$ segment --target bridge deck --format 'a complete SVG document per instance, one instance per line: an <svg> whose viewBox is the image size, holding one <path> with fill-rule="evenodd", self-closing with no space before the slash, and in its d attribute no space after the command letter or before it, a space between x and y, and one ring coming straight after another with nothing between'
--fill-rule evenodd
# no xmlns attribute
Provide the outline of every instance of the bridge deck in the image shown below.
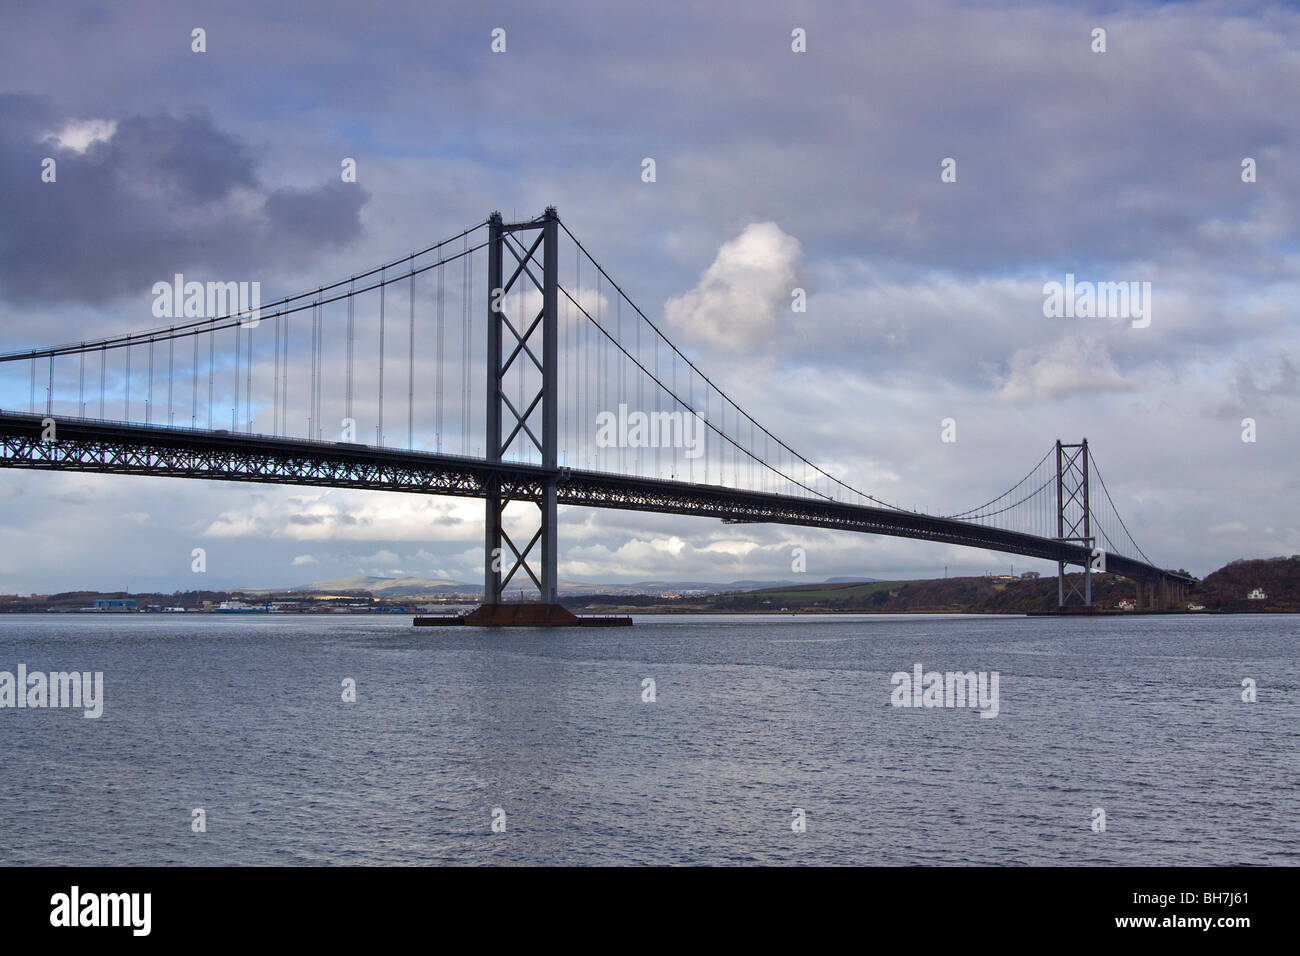
<svg viewBox="0 0 1300 956"><path fill-rule="evenodd" d="M480 498L496 486L511 500L538 500L547 482L558 474L539 466L353 444L71 418L57 419L55 441L42 441L42 415L0 411L0 467L155 476L392 491ZM574 469L559 471L557 494L559 504L837 529L949 543L1080 565L1089 559L1089 550L1082 545L951 519L875 507L668 480L650 479ZM1106 554L1106 571L1138 580L1167 580L1190 584L1192 579L1123 555Z"/></svg>

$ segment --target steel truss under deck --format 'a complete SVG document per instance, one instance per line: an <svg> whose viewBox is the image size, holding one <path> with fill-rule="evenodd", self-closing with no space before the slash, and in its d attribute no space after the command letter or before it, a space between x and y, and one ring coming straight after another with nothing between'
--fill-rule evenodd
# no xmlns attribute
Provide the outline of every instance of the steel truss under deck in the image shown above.
<svg viewBox="0 0 1300 956"><path fill-rule="evenodd" d="M543 508L552 489L556 504L698 516L835 529L949 543L1086 566L1091 553L1088 545L1019 533L957 520L823 500L569 469L554 470L534 465L339 443L72 419L57 421L51 441L40 415L0 411L0 467L268 483L401 492L531 502ZM1139 581L1191 584L1191 579L1122 555L1108 554L1106 570Z"/></svg>

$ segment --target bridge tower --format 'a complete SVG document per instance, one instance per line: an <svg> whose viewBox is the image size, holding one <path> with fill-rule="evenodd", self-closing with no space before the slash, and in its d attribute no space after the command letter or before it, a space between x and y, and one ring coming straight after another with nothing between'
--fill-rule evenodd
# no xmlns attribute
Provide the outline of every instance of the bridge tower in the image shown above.
<svg viewBox="0 0 1300 956"><path fill-rule="evenodd" d="M1088 442L1086 438L1076 444L1064 444L1058 439L1056 443L1058 539L1085 545L1091 558L1095 553L1095 539L1091 531L1091 518L1089 492L1089 457ZM1067 585L1065 569L1069 562L1058 560L1058 606L1065 607L1074 597L1089 608L1092 603L1091 586L1092 560L1082 562L1084 573L1082 593L1074 583Z"/></svg>
<svg viewBox="0 0 1300 956"><path fill-rule="evenodd" d="M547 473L543 480L505 484L494 478L487 489L486 502L484 607L470 616L474 624L569 624L578 619L557 603L558 359L558 218L555 207L548 207L540 219L506 224L498 211L489 217L486 408L486 458L497 464L510 454L540 452L542 467ZM512 500L532 500L540 511L537 532L520 548L502 527L505 508ZM520 572L529 576L539 592L538 604L502 605L501 598L507 585ZM541 306L535 315L511 313L509 294L518 287L540 293ZM511 396L506 375L516 372L526 391ZM534 413L541 407L540 429Z"/></svg>

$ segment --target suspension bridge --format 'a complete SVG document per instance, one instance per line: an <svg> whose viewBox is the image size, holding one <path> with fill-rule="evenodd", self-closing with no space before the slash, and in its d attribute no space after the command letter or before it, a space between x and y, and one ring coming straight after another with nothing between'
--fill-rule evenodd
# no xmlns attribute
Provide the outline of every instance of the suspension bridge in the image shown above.
<svg viewBox="0 0 1300 956"><path fill-rule="evenodd" d="M1058 604L1091 605L1091 574L1103 570L1135 581L1139 608L1158 608L1184 599L1191 578L1152 564L1128 533L1085 440L1051 446L1038 463L1006 491L974 508L939 516L891 504L821 467L759 423L668 339L550 208L537 219L506 223L498 213L446 240L365 272L256 307L216 283L227 307L213 309L213 284L176 282L171 324L136 333L0 354L0 467L348 488L479 498L485 500L484 603L469 623L573 623L557 600L559 505L691 515L739 523L779 523L943 542L1058 562ZM526 615L502 599L513 581L536 597Z"/></svg>

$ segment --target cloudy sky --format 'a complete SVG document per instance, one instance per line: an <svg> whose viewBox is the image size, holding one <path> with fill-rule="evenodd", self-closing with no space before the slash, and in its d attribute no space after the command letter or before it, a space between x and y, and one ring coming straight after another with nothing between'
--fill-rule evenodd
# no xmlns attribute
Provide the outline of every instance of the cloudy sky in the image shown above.
<svg viewBox="0 0 1300 956"><path fill-rule="evenodd" d="M0 70L0 351L152 328L150 286L176 272L260 278L267 298L310 288L396 258L500 211L524 219L550 205L692 359L772 431L857 486L904 505L951 513L993 497L1025 473L1055 440L1087 437L1131 533L1156 563L1204 574L1234 558L1300 553L1300 370L1296 341L1300 205L1300 9L1285 3L727 3L721 4L219 2L4 4ZM364 574L480 579L483 506L474 501L220 483L0 471L0 591L279 586ZM561 513L562 581L791 579L791 548L805 547L809 579L846 575L900 577L1048 568L1025 559L903 540L632 513L571 510ZM1044 316L1045 282L1150 282L1150 322ZM27 366L0 366L0 405L26 408ZM191 573L192 548L207 549L207 574ZM807 312L791 310L791 288L807 290ZM343 158L357 160L357 182L341 182ZM940 441L943 419L955 420L957 441ZM56 182L42 182L44 159L56 160ZM655 182L643 181L643 159L655 159ZM206 51L193 51L193 29L205 30ZM505 52L490 49L496 28L505 31Z"/></svg>

